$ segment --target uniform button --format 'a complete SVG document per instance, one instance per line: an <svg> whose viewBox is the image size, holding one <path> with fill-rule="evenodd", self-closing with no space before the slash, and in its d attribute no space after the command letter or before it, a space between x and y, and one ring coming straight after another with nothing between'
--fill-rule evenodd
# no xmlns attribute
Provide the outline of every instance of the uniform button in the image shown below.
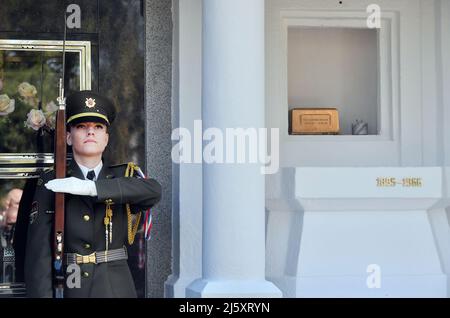
<svg viewBox="0 0 450 318"><path fill-rule="evenodd" d="M83 217L84 221L88 222L90 220L90 216L88 215L84 215Z"/></svg>
<svg viewBox="0 0 450 318"><path fill-rule="evenodd" d="M85 250L86 249L90 249L91 247L91 245L87 243L85 244L84 245Z"/></svg>
<svg viewBox="0 0 450 318"><path fill-rule="evenodd" d="M89 278L89 273L87 272L83 272L83 277L87 278L88 276Z"/></svg>

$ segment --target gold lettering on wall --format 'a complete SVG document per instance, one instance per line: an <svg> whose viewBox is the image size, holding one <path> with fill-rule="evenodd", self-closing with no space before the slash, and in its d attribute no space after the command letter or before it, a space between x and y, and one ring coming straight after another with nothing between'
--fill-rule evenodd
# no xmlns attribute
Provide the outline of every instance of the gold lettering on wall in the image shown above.
<svg viewBox="0 0 450 318"><path fill-rule="evenodd" d="M394 187L399 186L406 187L410 187L418 188L423 186L423 183L422 178L416 177L407 177L400 179L398 179L394 177L379 177L376 179L377 187Z"/></svg>

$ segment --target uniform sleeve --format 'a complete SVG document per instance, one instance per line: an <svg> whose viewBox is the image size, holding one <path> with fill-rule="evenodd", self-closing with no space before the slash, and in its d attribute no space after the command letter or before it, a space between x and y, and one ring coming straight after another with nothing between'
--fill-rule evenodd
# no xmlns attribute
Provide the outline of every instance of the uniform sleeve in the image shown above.
<svg viewBox="0 0 450 318"><path fill-rule="evenodd" d="M41 178L38 183L31 208L27 236L27 240L25 254L25 280L28 297L38 298L45 297L53 297L52 286L52 257L51 238L54 210L54 194L43 186L43 182Z"/></svg>
<svg viewBox="0 0 450 318"><path fill-rule="evenodd" d="M130 204L139 209L144 210L152 207L161 200L161 186L155 179L141 179L130 177L118 177L120 178L96 180L98 202L103 202L110 199L116 204Z"/></svg>

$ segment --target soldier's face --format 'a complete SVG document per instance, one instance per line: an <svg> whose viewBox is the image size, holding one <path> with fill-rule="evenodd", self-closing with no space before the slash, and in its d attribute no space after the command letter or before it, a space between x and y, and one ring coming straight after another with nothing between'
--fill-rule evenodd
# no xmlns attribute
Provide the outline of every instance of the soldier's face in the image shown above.
<svg viewBox="0 0 450 318"><path fill-rule="evenodd" d="M67 132L67 144L72 146L72 148L74 155L86 157L92 157L101 156L107 145L109 140L109 135L107 132L107 128L104 124L92 122L87 122L81 123L75 125L70 128L70 132Z"/></svg>

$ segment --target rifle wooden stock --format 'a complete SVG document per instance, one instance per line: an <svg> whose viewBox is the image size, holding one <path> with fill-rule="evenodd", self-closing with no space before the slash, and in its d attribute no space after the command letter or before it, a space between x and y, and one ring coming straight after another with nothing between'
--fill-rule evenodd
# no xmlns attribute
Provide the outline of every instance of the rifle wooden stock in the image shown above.
<svg viewBox="0 0 450 318"><path fill-rule="evenodd" d="M62 292L64 288L63 258L64 250L64 230L65 208L65 200L64 193L55 193L55 212L54 235L54 256L55 278L55 289L57 298L62 298ZM67 156L66 145L66 121L65 106L63 101L57 113L56 122L55 145L55 170L57 179L66 177L66 160Z"/></svg>
<svg viewBox="0 0 450 318"><path fill-rule="evenodd" d="M57 179L66 177L66 160L67 156L66 149L66 122L65 110L59 109L57 113L56 133L55 162L55 170ZM59 232L63 232L64 228L64 193L55 193L55 233Z"/></svg>
<svg viewBox="0 0 450 318"><path fill-rule="evenodd" d="M64 94L65 64L65 49L67 33L67 10L64 13L64 35L62 57L62 76L59 81L59 96L58 100L59 106L56 117L55 138L54 150L55 152L54 160L56 179L65 178L66 176L66 159L67 155L66 140L66 106ZM65 213L65 200L64 193L55 193L55 209L54 232L54 296L57 298L63 298L64 286L64 268L63 264L64 258L64 235Z"/></svg>

